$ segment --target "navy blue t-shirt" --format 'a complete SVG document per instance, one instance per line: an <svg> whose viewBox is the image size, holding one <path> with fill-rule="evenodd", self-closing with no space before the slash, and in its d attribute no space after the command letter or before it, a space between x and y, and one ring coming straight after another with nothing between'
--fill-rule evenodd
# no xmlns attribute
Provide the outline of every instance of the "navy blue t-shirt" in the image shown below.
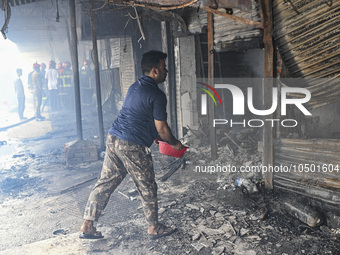
<svg viewBox="0 0 340 255"><path fill-rule="evenodd" d="M127 93L121 110L108 133L119 138L136 144L140 144L149 147L152 145L153 141L158 135L154 122L154 119L161 121L166 121L167 119L166 107L167 101L165 93L161 90L153 79L147 76L142 76L140 79L130 86Z"/></svg>

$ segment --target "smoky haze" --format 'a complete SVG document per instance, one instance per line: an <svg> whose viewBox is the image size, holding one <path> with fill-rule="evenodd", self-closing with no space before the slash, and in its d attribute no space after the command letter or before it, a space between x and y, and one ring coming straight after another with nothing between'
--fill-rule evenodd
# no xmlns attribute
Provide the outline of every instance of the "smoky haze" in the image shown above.
<svg viewBox="0 0 340 255"><path fill-rule="evenodd" d="M26 94L28 93L27 88L27 77L29 69L29 64L22 56L18 50L16 44L8 39L6 40L2 38L0 40L0 82L0 95L1 111L1 115L3 118L8 111L13 111L16 106L16 99L14 87L14 82L17 78L16 69L19 68L23 69L23 74L21 78L24 84ZM0 121L4 121L2 117Z"/></svg>

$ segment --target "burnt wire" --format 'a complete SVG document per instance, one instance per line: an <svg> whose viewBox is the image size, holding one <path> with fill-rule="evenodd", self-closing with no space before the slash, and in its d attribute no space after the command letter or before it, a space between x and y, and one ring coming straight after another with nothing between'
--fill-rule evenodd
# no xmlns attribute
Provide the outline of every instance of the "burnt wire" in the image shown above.
<svg viewBox="0 0 340 255"><path fill-rule="evenodd" d="M7 40L7 37L5 33L6 30L7 32L7 30L11 15L11 7L9 3L9 1L4 1L3 0L2 5L3 3L2 8L4 11L5 20L4 24L1 29L1 32L5 40L6 38Z"/></svg>
<svg viewBox="0 0 340 255"><path fill-rule="evenodd" d="M163 182L167 180L171 175L177 171L182 164L183 163L184 163L185 158L183 157L178 159L177 159L172 162L167 166L166 165L165 169L169 169L169 171L161 177L158 179Z"/></svg>

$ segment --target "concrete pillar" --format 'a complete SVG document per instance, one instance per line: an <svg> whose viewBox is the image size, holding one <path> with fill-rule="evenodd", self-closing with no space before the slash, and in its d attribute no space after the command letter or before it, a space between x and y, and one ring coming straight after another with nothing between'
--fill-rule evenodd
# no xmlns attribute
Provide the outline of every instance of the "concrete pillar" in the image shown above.
<svg viewBox="0 0 340 255"><path fill-rule="evenodd" d="M194 36L189 36L183 37L176 38L175 45L176 76L177 91L177 95L176 97L177 101L178 127L178 136L179 138L183 137L183 127L189 126L192 128L196 128L198 125L197 96L196 85L196 75L195 44L195 40Z"/></svg>

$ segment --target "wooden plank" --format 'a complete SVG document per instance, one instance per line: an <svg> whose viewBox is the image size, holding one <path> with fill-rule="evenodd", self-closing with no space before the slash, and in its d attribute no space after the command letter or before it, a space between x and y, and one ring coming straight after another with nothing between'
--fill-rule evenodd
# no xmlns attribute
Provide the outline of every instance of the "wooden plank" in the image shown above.
<svg viewBox="0 0 340 255"><path fill-rule="evenodd" d="M207 15L208 25L208 83L212 86L214 86L214 49L213 18L213 14L209 11ZM211 157L213 160L217 158L217 152L216 131L215 129L212 125L215 115L215 111L214 104L212 100L208 100L208 111L209 127L210 137L211 153Z"/></svg>
<svg viewBox="0 0 340 255"><path fill-rule="evenodd" d="M261 9L264 21L264 31L263 40L265 48L264 74L263 93L263 101L264 109L269 109L272 104L272 94L273 88L274 66L276 67L276 64L274 65L274 50L272 36L273 23L272 20L272 0L261 0ZM263 157L262 164L265 166L273 166L273 129L270 123L266 122L263 128ZM266 189L273 189L273 173L269 171L264 174L264 180ZM271 119L272 119L272 114L265 117Z"/></svg>

